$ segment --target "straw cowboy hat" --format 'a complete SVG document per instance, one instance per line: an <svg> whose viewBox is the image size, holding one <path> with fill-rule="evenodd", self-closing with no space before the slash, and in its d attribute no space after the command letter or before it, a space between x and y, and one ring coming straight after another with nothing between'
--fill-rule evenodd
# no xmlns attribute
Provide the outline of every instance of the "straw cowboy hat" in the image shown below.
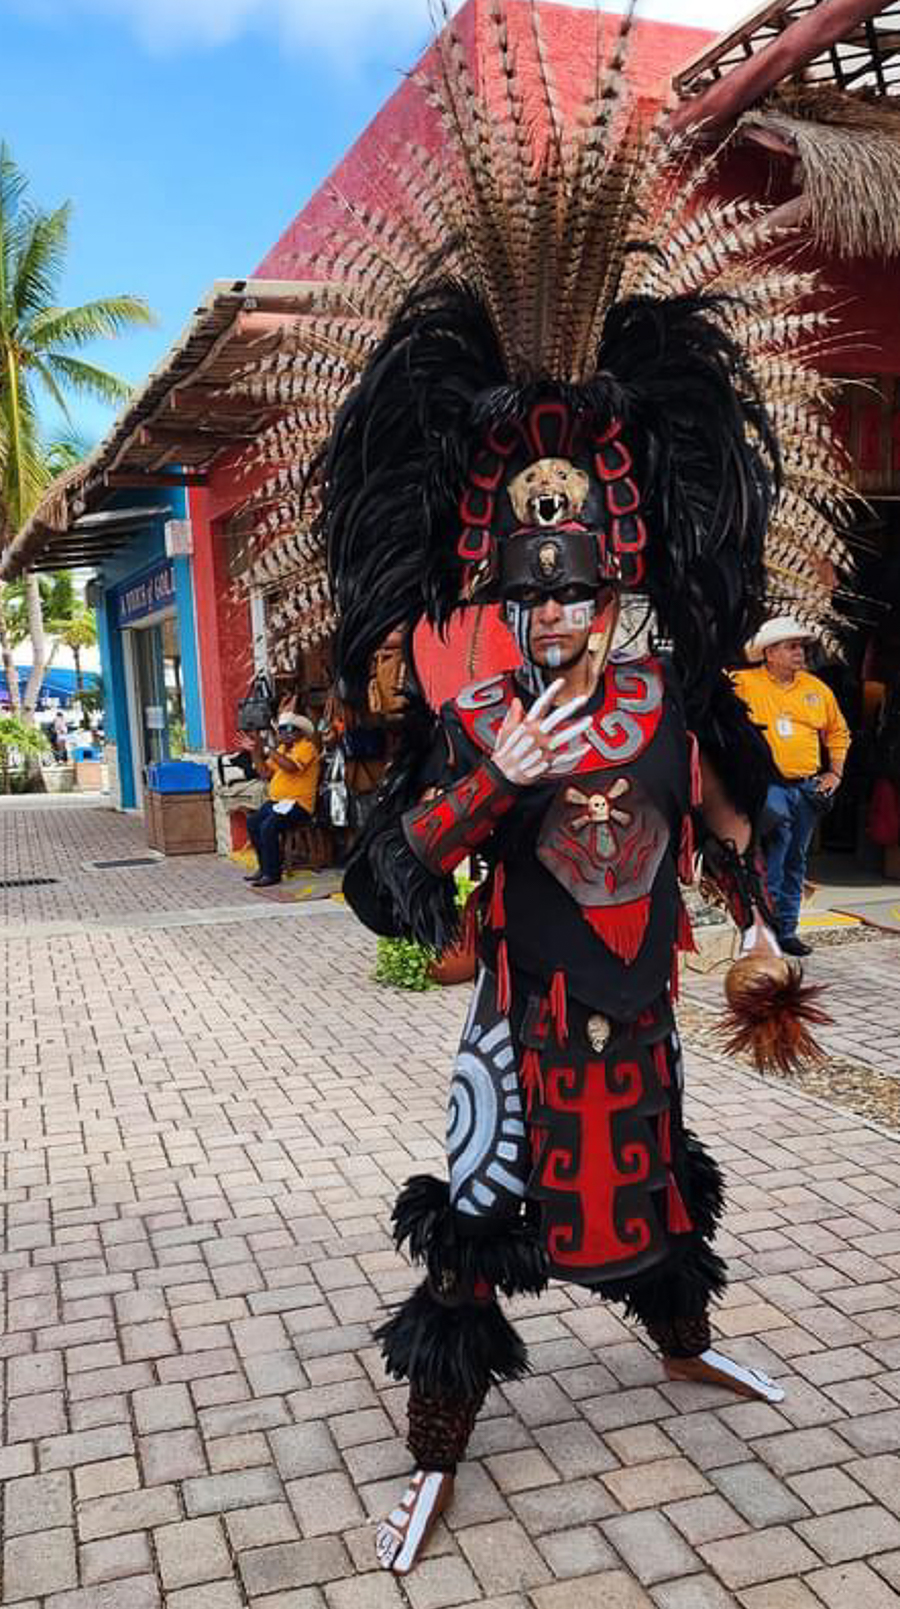
<svg viewBox="0 0 900 1609"><path fill-rule="evenodd" d="M795 641L813 640L816 633L790 616L784 615L769 619L745 646L746 658L752 663L762 662L766 649L780 643Z"/></svg>
<svg viewBox="0 0 900 1609"><path fill-rule="evenodd" d="M307 718L292 711L282 711L277 717L276 724L280 727L291 727L310 739L315 735L315 728L312 722Z"/></svg>

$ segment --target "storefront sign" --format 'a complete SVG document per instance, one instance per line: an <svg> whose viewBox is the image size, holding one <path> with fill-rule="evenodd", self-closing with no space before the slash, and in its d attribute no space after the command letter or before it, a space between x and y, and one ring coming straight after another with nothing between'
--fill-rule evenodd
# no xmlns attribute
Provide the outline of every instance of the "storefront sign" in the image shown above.
<svg viewBox="0 0 900 1609"><path fill-rule="evenodd" d="M165 560L134 581L126 584L120 590L118 596L118 624L120 629L128 627L143 619L173 607L175 603L175 591L174 568L171 561Z"/></svg>

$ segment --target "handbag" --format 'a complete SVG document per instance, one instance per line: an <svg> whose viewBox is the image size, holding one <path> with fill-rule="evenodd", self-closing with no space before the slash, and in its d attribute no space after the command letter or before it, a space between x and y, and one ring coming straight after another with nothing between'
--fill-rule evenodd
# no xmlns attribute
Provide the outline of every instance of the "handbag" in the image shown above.
<svg viewBox="0 0 900 1609"><path fill-rule="evenodd" d="M220 784L225 786L237 783L242 783L253 779L256 775L255 767L251 755L245 750L240 750L230 754L220 755L217 760L217 768Z"/></svg>
<svg viewBox="0 0 900 1609"><path fill-rule="evenodd" d="M323 786L326 819L332 827L341 828L348 826L349 800L345 771L345 757L342 745L338 744L327 761Z"/></svg>
<svg viewBox="0 0 900 1609"><path fill-rule="evenodd" d="M237 704L237 727L239 731L254 732L266 730L272 725L276 707L275 693L267 673L263 672L256 675L247 696Z"/></svg>

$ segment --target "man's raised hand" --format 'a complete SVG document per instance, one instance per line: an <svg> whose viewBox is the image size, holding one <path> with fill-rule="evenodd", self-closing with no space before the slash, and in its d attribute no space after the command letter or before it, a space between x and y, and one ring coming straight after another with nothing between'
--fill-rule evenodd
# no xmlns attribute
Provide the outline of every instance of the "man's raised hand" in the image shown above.
<svg viewBox="0 0 900 1609"><path fill-rule="evenodd" d="M570 723L570 717L586 702L588 695L579 695L547 714L548 709L564 684L563 678L557 678L535 701L527 713L518 697L513 700L500 731L492 759L507 780L518 786L530 785L548 775L571 770L588 750L578 740L591 723L590 716Z"/></svg>

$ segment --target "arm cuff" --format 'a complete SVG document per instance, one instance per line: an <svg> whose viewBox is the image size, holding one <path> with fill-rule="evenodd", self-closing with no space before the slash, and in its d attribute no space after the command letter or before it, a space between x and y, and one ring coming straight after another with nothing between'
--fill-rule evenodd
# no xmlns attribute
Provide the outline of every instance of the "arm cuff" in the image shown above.
<svg viewBox="0 0 900 1609"><path fill-rule="evenodd" d="M406 812L402 819L404 836L410 848L420 862L435 875L444 875L451 871L490 836L499 821L513 805L517 790L489 760L484 760L478 767L433 799Z"/></svg>

